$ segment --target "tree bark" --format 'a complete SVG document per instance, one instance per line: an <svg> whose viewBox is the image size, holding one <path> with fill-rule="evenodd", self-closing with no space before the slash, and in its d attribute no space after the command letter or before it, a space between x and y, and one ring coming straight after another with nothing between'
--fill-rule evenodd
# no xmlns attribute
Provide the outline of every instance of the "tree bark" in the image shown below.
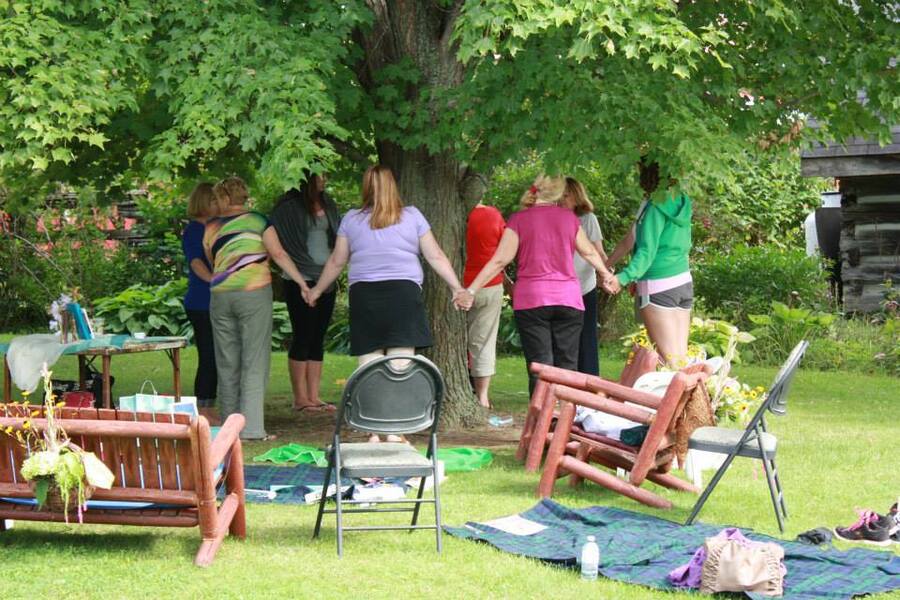
<svg viewBox="0 0 900 600"><path fill-rule="evenodd" d="M356 40L364 51L364 59L357 67L358 80L369 92L373 89L376 73L385 66L407 59L412 61L421 73L420 84L406 88L407 99L417 102L421 92L430 88L449 88L461 84L464 67L457 59L450 37L461 3L457 2L442 6L437 3L406 0L368 0L375 18L369 29L357 32ZM380 162L393 170L405 203L418 207L428 220L437 239L458 274L462 273L466 219L472 200L461 195L463 181L469 173L450 152L430 153L426 147L405 148L395 141L388 140L376 130L375 139ZM467 366L465 314L452 309L449 287L426 266L424 294L435 343L428 354L441 370L446 384L442 420L449 427L471 425L482 413L470 387ZM440 106L423 106L430 113L433 124Z"/></svg>

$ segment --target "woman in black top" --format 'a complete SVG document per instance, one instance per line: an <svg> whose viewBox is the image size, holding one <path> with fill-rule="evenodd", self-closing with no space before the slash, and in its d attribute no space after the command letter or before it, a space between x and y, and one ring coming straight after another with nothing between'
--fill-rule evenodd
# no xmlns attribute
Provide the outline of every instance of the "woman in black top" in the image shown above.
<svg viewBox="0 0 900 600"><path fill-rule="evenodd" d="M325 175L309 175L298 189L291 189L280 198L271 215L271 221L283 246L306 281L315 284L333 247L340 220L336 205L324 191ZM334 412L335 406L321 402L319 395L324 353L324 339L333 311L336 293L335 286L322 295L314 307L308 306L302 298L299 286L287 277L284 282L285 298L291 321L293 334L289 354L289 371L292 385L294 410L309 412Z"/></svg>

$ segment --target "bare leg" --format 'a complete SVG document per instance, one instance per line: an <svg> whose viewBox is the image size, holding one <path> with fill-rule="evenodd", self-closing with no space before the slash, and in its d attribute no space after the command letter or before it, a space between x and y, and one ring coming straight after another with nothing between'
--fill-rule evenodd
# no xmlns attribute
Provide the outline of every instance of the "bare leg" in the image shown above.
<svg viewBox="0 0 900 600"><path fill-rule="evenodd" d="M483 377L473 377L476 396L480 405L486 408L491 408L492 406L489 397L489 387L491 379L491 376L485 376Z"/></svg>
<svg viewBox="0 0 900 600"><path fill-rule="evenodd" d="M309 361L297 361L289 358L289 373L292 387L293 397L293 407L296 409L311 405L311 400L308 391L308 383L307 378Z"/></svg>
<svg viewBox="0 0 900 600"><path fill-rule="evenodd" d="M651 304L640 310L641 317L647 329L648 335L660 354L662 359L672 368L683 368L687 363L687 352L690 321L690 310L661 308Z"/></svg>
<svg viewBox="0 0 900 600"><path fill-rule="evenodd" d="M323 361L313 361L311 360L307 362L307 393L310 403L314 405L321 404L320 393L320 387L323 365Z"/></svg>
<svg viewBox="0 0 900 600"><path fill-rule="evenodd" d="M415 355L415 348L409 347L396 347L394 348L388 348L386 352L387 356L396 355ZM409 360L397 360L395 361L391 361L391 366L397 369L403 369L409 364Z"/></svg>
<svg viewBox="0 0 900 600"><path fill-rule="evenodd" d="M372 361L385 355L385 350L378 350L368 353L357 356L358 362L358 367L361 367L366 364Z"/></svg>

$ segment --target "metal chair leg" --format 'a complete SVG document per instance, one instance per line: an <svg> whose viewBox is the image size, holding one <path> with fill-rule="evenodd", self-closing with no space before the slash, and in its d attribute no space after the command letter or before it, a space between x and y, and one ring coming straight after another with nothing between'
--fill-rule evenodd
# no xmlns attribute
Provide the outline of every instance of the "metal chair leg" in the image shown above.
<svg viewBox="0 0 900 600"><path fill-rule="evenodd" d="M423 498L425 485L426 481L426 477L420 477L420 481L416 498L420 500ZM411 525L414 526L417 524L421 503L416 503L413 512L412 520L411 521ZM415 530L411 529L410 528L409 532L411 533Z"/></svg>
<svg viewBox="0 0 900 600"><path fill-rule="evenodd" d="M685 525L692 525L699 514L703 506L720 480L723 476L734 459L736 455L736 448L735 452L729 453L726 459L717 471L710 482L704 490L695 505L689 517L685 522Z"/></svg>
<svg viewBox="0 0 900 600"><path fill-rule="evenodd" d="M783 520L775 490L775 484L771 469L769 465L769 459L763 457L763 465L772 502L780 532L784 534L784 527Z"/></svg>
<svg viewBox="0 0 900 600"><path fill-rule="evenodd" d="M337 553L339 558L342 557L343 544L342 501L342 495L340 489L340 469L341 461L339 440L336 439L333 448L335 469L336 491L336 520L337 542ZM327 493L327 489L323 489L323 495Z"/></svg>
<svg viewBox="0 0 900 600"><path fill-rule="evenodd" d="M320 532L321 524L323 518L325 506L327 498L327 491L330 484L331 475L334 468L334 455L333 452L329 454L328 465L326 470L324 484L322 490L322 495L319 504L317 517L314 529L313 538L317 538Z"/></svg>
<svg viewBox="0 0 900 600"><path fill-rule="evenodd" d="M432 491L434 495L435 516L436 526L436 547L439 554L442 552L442 524L440 498L440 485L437 460L437 440L435 435L432 435L432 444L433 452L432 456L433 474L434 479Z"/></svg>
<svg viewBox="0 0 900 600"><path fill-rule="evenodd" d="M771 460L773 477L774 479L782 514L785 519L789 518L786 508L786 503L783 489L778 472L774 457Z"/></svg>

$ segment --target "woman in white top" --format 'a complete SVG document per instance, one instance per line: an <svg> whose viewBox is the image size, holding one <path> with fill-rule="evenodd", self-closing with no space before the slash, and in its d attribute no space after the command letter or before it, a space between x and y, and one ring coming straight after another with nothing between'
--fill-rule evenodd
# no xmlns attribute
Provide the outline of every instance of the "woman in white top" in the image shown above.
<svg viewBox="0 0 900 600"><path fill-rule="evenodd" d="M585 311L580 340L577 371L587 374L599 375L598 335L597 292L597 273L593 266L585 260L576 252L574 257L576 274L579 280ZM602 244L603 238L597 217L593 213L594 208L583 185L573 177L566 177L566 189L560 205L575 212L588 239L596 249L604 263L608 260Z"/></svg>

